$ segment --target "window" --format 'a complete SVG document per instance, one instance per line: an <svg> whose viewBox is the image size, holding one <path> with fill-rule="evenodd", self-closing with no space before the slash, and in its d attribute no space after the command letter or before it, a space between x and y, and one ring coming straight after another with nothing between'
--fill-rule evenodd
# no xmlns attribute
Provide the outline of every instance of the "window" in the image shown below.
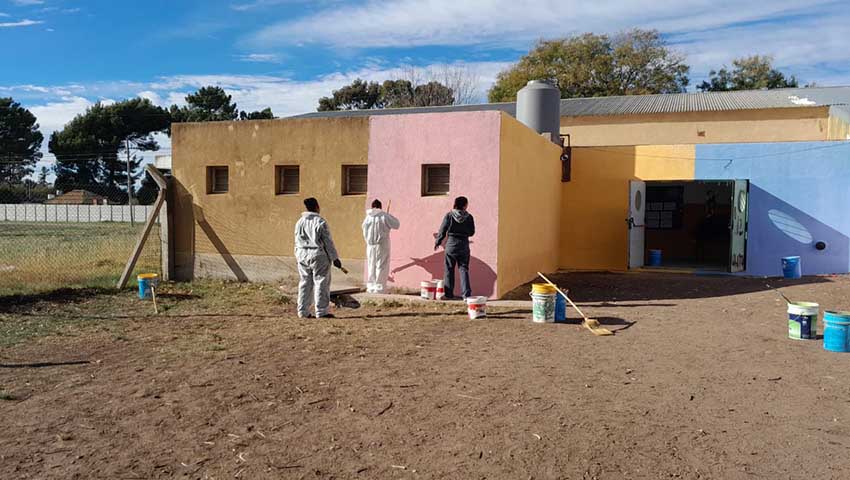
<svg viewBox="0 0 850 480"><path fill-rule="evenodd" d="M275 166L275 188L276 194L298 194L300 191L300 170L299 166L296 165L292 166Z"/></svg>
<svg viewBox="0 0 850 480"><path fill-rule="evenodd" d="M343 167L343 195L365 195L367 192L367 187L368 167L365 165L348 165Z"/></svg>
<svg viewBox="0 0 850 480"><path fill-rule="evenodd" d="M212 194L224 193L228 192L229 186L229 182L228 167L224 166L212 166L207 168L207 193Z"/></svg>
<svg viewBox="0 0 850 480"><path fill-rule="evenodd" d="M423 165L422 170L422 196L428 196L448 195L450 188L450 167L446 164L435 164L433 165Z"/></svg>

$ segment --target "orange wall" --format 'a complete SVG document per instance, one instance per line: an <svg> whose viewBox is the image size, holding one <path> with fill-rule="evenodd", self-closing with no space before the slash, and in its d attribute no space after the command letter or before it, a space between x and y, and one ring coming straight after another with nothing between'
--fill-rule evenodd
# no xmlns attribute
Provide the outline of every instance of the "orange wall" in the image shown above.
<svg viewBox="0 0 850 480"><path fill-rule="evenodd" d="M691 145L661 145L651 146L573 148L572 177L570 182L562 184L562 202L560 256L560 268L586 270L626 270L628 265L628 232L626 220L628 216L629 184L630 180L687 180L695 178L695 147Z"/></svg>
<svg viewBox="0 0 850 480"><path fill-rule="evenodd" d="M549 272L556 270L558 266L561 211L561 148L503 112L501 117L499 191L497 293L499 297L513 289L535 278L538 271Z"/></svg>

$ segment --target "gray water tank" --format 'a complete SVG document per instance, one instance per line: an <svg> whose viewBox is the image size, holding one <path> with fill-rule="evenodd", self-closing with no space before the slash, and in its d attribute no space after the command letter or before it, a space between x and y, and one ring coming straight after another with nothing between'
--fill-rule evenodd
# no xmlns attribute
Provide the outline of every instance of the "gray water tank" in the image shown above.
<svg viewBox="0 0 850 480"><path fill-rule="evenodd" d="M539 133L552 133L555 141L559 144L560 120L560 91L551 81L541 80L531 80L518 93L516 107L516 118L522 123Z"/></svg>

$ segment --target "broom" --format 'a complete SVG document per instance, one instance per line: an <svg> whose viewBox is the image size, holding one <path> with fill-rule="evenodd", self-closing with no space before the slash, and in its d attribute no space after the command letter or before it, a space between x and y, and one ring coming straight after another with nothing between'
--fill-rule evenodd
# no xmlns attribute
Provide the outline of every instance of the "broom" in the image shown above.
<svg viewBox="0 0 850 480"><path fill-rule="evenodd" d="M614 335L612 331L606 328L602 327L599 321L595 319L591 319L586 316L583 313L575 303L552 282L545 276L538 271L538 275L548 284L554 287L559 294L583 317L583 325L595 335L600 336Z"/></svg>

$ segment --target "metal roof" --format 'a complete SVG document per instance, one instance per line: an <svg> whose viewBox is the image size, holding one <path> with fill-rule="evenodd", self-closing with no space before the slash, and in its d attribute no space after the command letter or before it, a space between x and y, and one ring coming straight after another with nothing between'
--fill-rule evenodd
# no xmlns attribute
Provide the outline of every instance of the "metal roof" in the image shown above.
<svg viewBox="0 0 850 480"><path fill-rule="evenodd" d="M561 99L560 116L598 116L723 111L850 105L850 86L835 87L789 88L785 89L718 92L704 92L584 98ZM344 117L474 111L503 111L515 116L516 107L514 103L493 103L487 104L413 108L316 112L299 115L292 118L323 118Z"/></svg>

